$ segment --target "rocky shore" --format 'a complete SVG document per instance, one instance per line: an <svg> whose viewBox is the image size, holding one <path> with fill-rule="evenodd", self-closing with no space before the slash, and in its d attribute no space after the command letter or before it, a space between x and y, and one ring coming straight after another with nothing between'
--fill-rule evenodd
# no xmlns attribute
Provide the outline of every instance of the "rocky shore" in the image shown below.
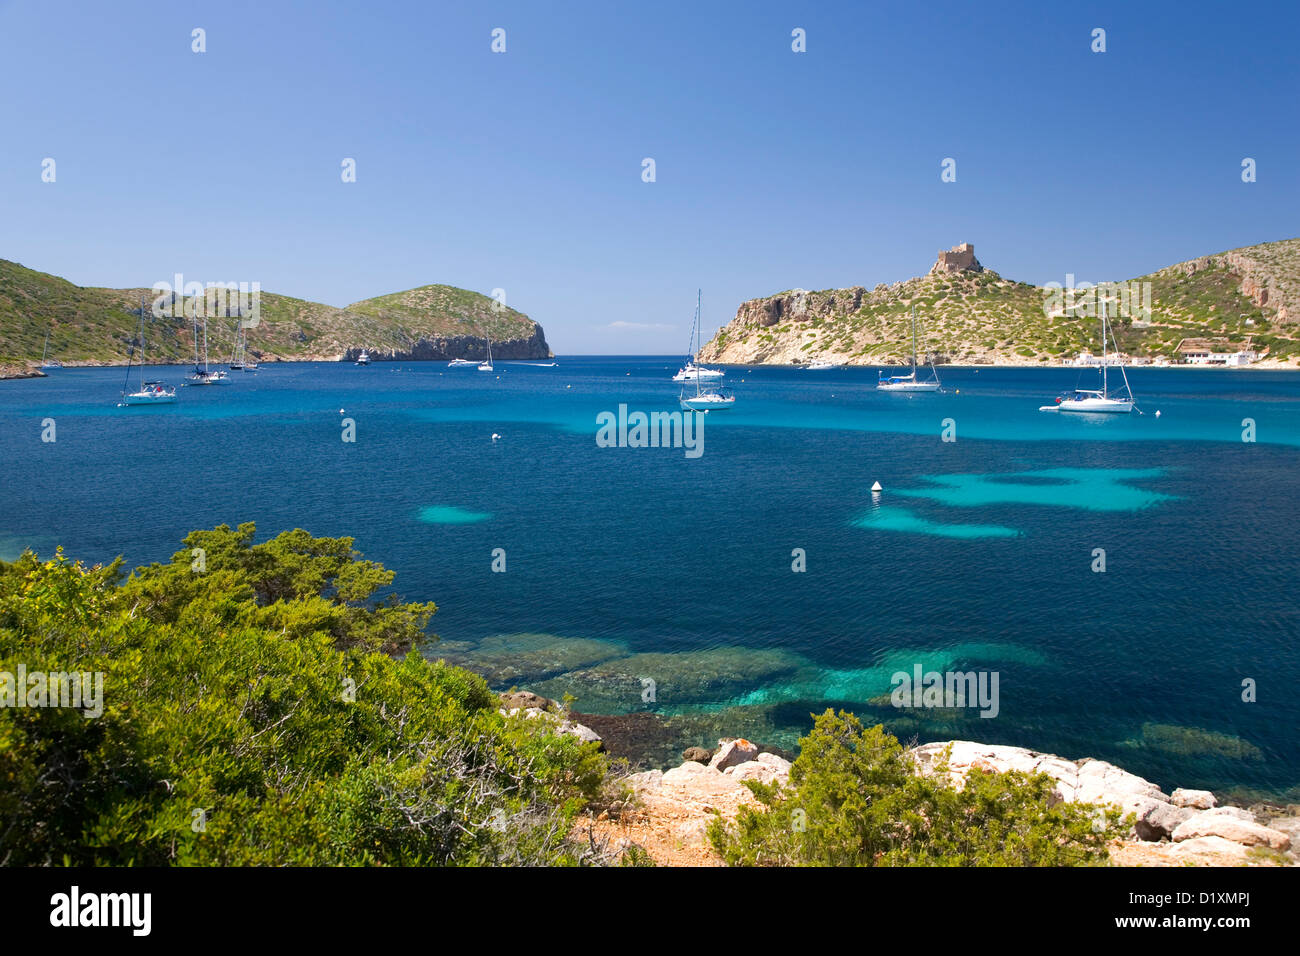
<svg viewBox="0 0 1300 956"><path fill-rule="evenodd" d="M941 757L951 747L947 768L950 784L960 789L972 767L991 772L1045 773L1054 780L1057 800L1111 806L1134 819L1127 837L1111 847L1111 864L1123 866L1292 866L1300 864L1300 805L1222 806L1210 791L1177 788L1167 794L1156 784L1104 761L1088 758L1074 760L1017 747L956 740L923 744L909 751L922 773L935 773ZM688 748L679 766L635 772L623 779L632 798L613 812L605 809L585 822L595 836L618 850L638 846L660 865L717 866L722 863L708 842L707 829L717 814L728 820L755 800L745 780L788 787L792 760L745 739L720 739L716 749ZM597 732L557 713L554 703L536 695L516 692L503 698L503 713L522 710L530 716L550 715L560 732L599 741Z"/></svg>
<svg viewBox="0 0 1300 956"><path fill-rule="evenodd" d="M0 363L0 380L45 377L47 373L34 366L6 363Z"/></svg>

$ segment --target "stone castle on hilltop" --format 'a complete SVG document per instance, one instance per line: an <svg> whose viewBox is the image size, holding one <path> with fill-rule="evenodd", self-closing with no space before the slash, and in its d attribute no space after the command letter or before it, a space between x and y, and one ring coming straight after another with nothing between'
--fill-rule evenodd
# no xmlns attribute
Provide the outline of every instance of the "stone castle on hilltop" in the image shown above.
<svg viewBox="0 0 1300 956"><path fill-rule="evenodd" d="M963 243L948 250L939 252L937 261L930 271L933 273L950 272L982 272L983 268L975 257L973 245L969 243Z"/></svg>

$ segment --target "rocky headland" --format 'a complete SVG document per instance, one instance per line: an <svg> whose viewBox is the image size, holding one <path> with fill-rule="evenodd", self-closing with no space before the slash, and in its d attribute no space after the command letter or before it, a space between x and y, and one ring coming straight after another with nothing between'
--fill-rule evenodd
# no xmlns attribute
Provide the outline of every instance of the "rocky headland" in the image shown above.
<svg viewBox="0 0 1300 956"><path fill-rule="evenodd" d="M129 355L138 354L141 301L148 305L146 331L149 362L156 364L188 364L194 360L196 336L202 348L205 321L209 361L222 365L233 353L236 324L244 320L248 354L260 364L291 361L355 361L363 348L374 361L447 361L458 358L480 361L486 357L489 339L494 359L543 359L553 357L541 325L507 304L500 289L496 298L448 285L429 285L359 301L341 308L257 289L256 312L251 291L212 288L197 296L142 288L84 288L60 278L0 258L0 378L32 377L44 353L69 367L125 365Z"/></svg>
<svg viewBox="0 0 1300 956"><path fill-rule="evenodd" d="M814 291L797 288L740 303L734 318L699 351L704 363L802 365L820 360L845 365L901 365L911 361L911 311L915 308L919 325L918 354L939 364L1045 366L1073 360L1080 352L1099 352L1097 305L1082 291L1070 297L1072 312L1054 307L1050 289L1008 279L979 262L970 243L942 251L926 275L892 283ZM1230 351L1254 351L1257 367L1294 368L1300 363L1300 238L1235 249L1174 264L1147 275L1115 280L1137 295L1112 306L1110 316L1120 351L1134 359L1179 362L1179 343L1207 339ZM1083 277L1060 276L1055 282L1084 288Z"/></svg>

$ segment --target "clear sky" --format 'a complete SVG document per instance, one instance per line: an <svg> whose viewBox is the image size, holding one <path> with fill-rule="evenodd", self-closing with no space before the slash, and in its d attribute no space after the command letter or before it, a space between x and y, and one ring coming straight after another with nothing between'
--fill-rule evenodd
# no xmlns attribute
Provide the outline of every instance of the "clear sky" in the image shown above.
<svg viewBox="0 0 1300 956"><path fill-rule="evenodd" d="M0 256L86 285L147 286L161 280L258 281L263 289L337 305L437 281L491 293L541 322L556 353L684 353L697 287L702 287L706 335L729 320L741 301L795 287L815 289L898 281L927 271L939 249L971 241L981 262L1010 278L1037 283L1128 278L1187 258L1300 234L1300 4L1196 2L1042 3L484 2L0 2ZM1241 161L1256 160L1257 182L1242 183ZM343 159L356 159L356 183L341 182ZM506 53L491 52L493 28L505 29ZM956 160L956 182L941 182L941 161ZM1091 52L1095 27L1106 29L1106 53ZM206 53L192 53L193 29L206 30ZM806 30L806 53L792 52L793 29ZM656 182L642 182L642 159L654 158ZM55 159L55 183L41 182L44 158Z"/></svg>

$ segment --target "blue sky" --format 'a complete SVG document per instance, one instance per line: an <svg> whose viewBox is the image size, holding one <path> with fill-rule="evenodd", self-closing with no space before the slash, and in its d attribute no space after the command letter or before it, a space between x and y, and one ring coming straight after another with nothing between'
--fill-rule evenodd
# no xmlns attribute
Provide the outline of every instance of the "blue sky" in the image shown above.
<svg viewBox="0 0 1300 956"><path fill-rule="evenodd" d="M506 296L508 303L541 322L556 353L683 353L698 287L702 287L706 333L729 321L741 301L795 287L814 289L893 282L927 271L939 249L971 241L981 262L1010 278L1032 282L1126 278L1199 255L1300 234L1300 78L1294 48L1300 5L1191 3L554 3L0 2L0 256L86 285L147 286L162 280L259 281L263 289L338 305L436 281ZM1241 182L1242 158L1256 159L1258 182ZM940 182L943 158L956 159L957 182ZM343 158L356 159L357 182L340 181ZM506 53L491 52L491 30L506 30ZM1106 29L1106 53L1091 52L1093 28ZM56 183L41 182L43 158L56 159ZM206 53L191 52L193 28L206 30ZM806 30L807 53L791 52L794 28ZM656 160L656 182L642 182L642 158Z"/></svg>

